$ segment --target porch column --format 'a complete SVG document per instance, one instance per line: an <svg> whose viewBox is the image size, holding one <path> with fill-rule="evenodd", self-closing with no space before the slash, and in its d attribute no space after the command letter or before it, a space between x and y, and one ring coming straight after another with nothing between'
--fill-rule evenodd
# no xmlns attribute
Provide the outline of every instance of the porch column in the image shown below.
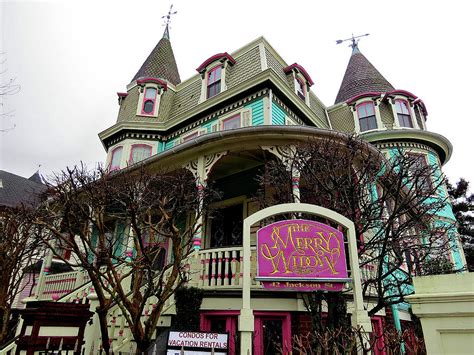
<svg viewBox="0 0 474 355"><path fill-rule="evenodd" d="M208 176L212 168L217 161L222 157L227 154L227 150L223 152L217 153L209 155L203 155L199 156L196 160L193 160L184 165L183 167L188 170L192 173L196 180L196 187L198 190L200 200L200 204L199 209L201 213L196 217L196 222L198 227L193 238L193 244L195 250L200 250L202 246L202 226L204 222L202 210L204 209L203 200L203 192L207 184Z"/></svg>
<svg viewBox="0 0 474 355"><path fill-rule="evenodd" d="M244 219L243 234L243 243L242 268L243 277L242 290L242 306L239 317L238 326L240 334L241 349L240 347L241 354L251 355L253 350L252 345L254 326L254 317L250 302L251 296L250 294L251 280L250 272L251 274L251 262L250 258L251 254L250 235L250 229L251 225L248 220L248 218Z"/></svg>

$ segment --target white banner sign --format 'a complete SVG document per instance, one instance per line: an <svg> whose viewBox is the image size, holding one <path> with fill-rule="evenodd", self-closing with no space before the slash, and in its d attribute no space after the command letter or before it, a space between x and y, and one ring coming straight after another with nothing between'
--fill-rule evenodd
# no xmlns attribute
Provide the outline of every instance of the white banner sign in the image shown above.
<svg viewBox="0 0 474 355"><path fill-rule="evenodd" d="M167 344L168 348L167 354L179 354L179 350L184 349L184 353L189 355L194 354L211 354L211 350L214 350L214 354L228 354L228 334L215 333L211 332L201 332L179 331L170 331Z"/></svg>

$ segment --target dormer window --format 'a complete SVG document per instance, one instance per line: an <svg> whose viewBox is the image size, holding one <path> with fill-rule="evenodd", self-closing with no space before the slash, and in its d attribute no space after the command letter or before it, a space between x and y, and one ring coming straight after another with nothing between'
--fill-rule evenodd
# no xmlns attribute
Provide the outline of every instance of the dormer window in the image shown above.
<svg viewBox="0 0 474 355"><path fill-rule="evenodd" d="M160 79L156 78L145 78L137 80L137 84L139 87L139 96L136 115L141 116L146 116L157 117L158 115L161 94L168 89L166 82Z"/></svg>
<svg viewBox="0 0 474 355"><path fill-rule="evenodd" d="M211 98L226 90L226 72L228 67L232 66L236 63L235 59L226 52L222 53L219 53L207 59L196 69L201 75L202 80L201 93L199 102L203 102L207 99Z"/></svg>
<svg viewBox="0 0 474 355"><path fill-rule="evenodd" d="M111 171L120 169L121 157L122 157L123 147L120 146L120 147L115 148L112 152L112 157L111 157L109 170Z"/></svg>
<svg viewBox="0 0 474 355"><path fill-rule="evenodd" d="M309 97L308 93L309 89L314 83L311 78L307 72L302 66L297 63L293 63L292 65L288 66L283 69L284 73L288 75L291 75L294 81L294 90L297 96L302 100L309 106L310 105L309 101Z"/></svg>
<svg viewBox="0 0 474 355"><path fill-rule="evenodd" d="M374 104L371 102L366 102L357 106L357 113L359 122L360 132L362 132L370 130L377 129L377 122L375 112Z"/></svg>
<svg viewBox="0 0 474 355"><path fill-rule="evenodd" d="M157 89L152 87L146 87L145 90L144 98L143 102L142 113L148 115L153 114L156 102L157 93Z"/></svg>
<svg viewBox="0 0 474 355"><path fill-rule="evenodd" d="M208 75L207 84L207 98L210 98L220 93L221 89L221 78L222 68L220 64L209 71Z"/></svg>
<svg viewBox="0 0 474 355"><path fill-rule="evenodd" d="M130 164L136 163L141 161L151 156L152 151L152 147L148 145L144 144L135 144L131 146L130 160Z"/></svg>
<svg viewBox="0 0 474 355"><path fill-rule="evenodd" d="M298 96L304 101L305 101L306 96L306 92L305 85L302 79L298 77L297 77L295 82L296 86L296 91Z"/></svg>
<svg viewBox="0 0 474 355"><path fill-rule="evenodd" d="M408 104L408 102L404 100L396 100L395 103L395 107L400 127L406 127L413 128L413 125Z"/></svg>

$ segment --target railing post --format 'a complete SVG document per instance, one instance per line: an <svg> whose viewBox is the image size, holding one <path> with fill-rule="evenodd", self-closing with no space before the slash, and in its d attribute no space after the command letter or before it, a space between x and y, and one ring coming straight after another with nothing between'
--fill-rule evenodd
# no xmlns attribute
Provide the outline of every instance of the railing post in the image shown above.
<svg viewBox="0 0 474 355"><path fill-rule="evenodd" d="M52 262L53 252L49 249L46 257L43 261L41 267L40 273L38 278L38 282L34 295L35 298L39 300L41 297L44 291L45 283L45 279L49 272Z"/></svg>
<svg viewBox="0 0 474 355"><path fill-rule="evenodd" d="M98 337L101 333L100 328L98 315L95 309L99 306L98 295L94 292L86 296L90 303L90 307L89 310L94 313L92 319L92 323L88 322L86 325L84 333L84 346L85 354L94 353L94 348L96 345Z"/></svg>

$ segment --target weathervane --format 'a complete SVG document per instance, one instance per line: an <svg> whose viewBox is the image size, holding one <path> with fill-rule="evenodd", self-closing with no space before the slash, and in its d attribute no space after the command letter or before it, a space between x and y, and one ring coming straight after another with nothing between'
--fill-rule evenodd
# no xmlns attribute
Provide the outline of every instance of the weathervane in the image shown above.
<svg viewBox="0 0 474 355"><path fill-rule="evenodd" d="M369 33L361 35L357 36L354 36L353 33L351 38L344 39L342 40L338 40L337 39L336 44L340 44L346 41L352 41L352 42L349 46L353 48L353 49L356 48L359 41L360 40L356 38L364 37L369 35Z"/></svg>
<svg viewBox="0 0 474 355"><path fill-rule="evenodd" d="M163 16L162 15L162 19L164 19L164 25L166 25L168 27L171 21L171 16L177 14L177 11L172 12L173 4L171 4L170 9L167 15Z"/></svg>

